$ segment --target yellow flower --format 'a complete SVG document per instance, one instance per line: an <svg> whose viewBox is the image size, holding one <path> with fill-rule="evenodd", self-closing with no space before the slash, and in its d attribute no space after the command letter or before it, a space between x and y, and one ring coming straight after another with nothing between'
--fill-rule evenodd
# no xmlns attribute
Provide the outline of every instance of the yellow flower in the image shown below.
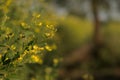
<svg viewBox="0 0 120 80"><path fill-rule="evenodd" d="M60 61L56 58L54 58L53 61L54 65L57 65L59 62Z"/></svg>
<svg viewBox="0 0 120 80"><path fill-rule="evenodd" d="M0 60L2 57L1 52L0 54Z"/></svg>
<svg viewBox="0 0 120 80"><path fill-rule="evenodd" d="M39 47L38 49L40 50L44 50L44 47Z"/></svg>
<svg viewBox="0 0 120 80"><path fill-rule="evenodd" d="M22 61L23 59L23 57L19 57L18 60L18 61Z"/></svg>
<svg viewBox="0 0 120 80"><path fill-rule="evenodd" d="M45 48L46 50L51 51L52 51L52 48L50 46L46 45Z"/></svg>
<svg viewBox="0 0 120 80"><path fill-rule="evenodd" d="M33 55L30 57L34 60L32 61L38 62L39 60L38 56Z"/></svg>
<svg viewBox="0 0 120 80"><path fill-rule="evenodd" d="M6 58L5 61L9 59L10 58Z"/></svg>
<svg viewBox="0 0 120 80"><path fill-rule="evenodd" d="M25 35L21 34L20 35L19 34L20 38L25 38Z"/></svg>
<svg viewBox="0 0 120 80"><path fill-rule="evenodd" d="M49 37L52 35L49 33L45 33L46 36Z"/></svg>
<svg viewBox="0 0 120 80"><path fill-rule="evenodd" d="M50 45L46 45L45 48L46 50L51 51L57 49L57 46L54 44Z"/></svg>
<svg viewBox="0 0 120 80"><path fill-rule="evenodd" d="M33 49L37 50L39 48L38 45L34 45L33 48Z"/></svg>
<svg viewBox="0 0 120 80"><path fill-rule="evenodd" d="M31 50L32 48L31 44L29 47L28 45L28 49Z"/></svg>
<svg viewBox="0 0 120 80"><path fill-rule="evenodd" d="M14 50L16 49L15 45L11 45L11 49Z"/></svg>
<svg viewBox="0 0 120 80"><path fill-rule="evenodd" d="M32 14L33 18L40 18L42 16L38 13L34 13Z"/></svg>
<svg viewBox="0 0 120 80"><path fill-rule="evenodd" d="M29 51L31 52L30 53L36 54L40 51L34 49Z"/></svg>
<svg viewBox="0 0 120 80"><path fill-rule="evenodd" d="M37 16L36 14L36 18L40 18L41 15L39 13Z"/></svg>
<svg viewBox="0 0 120 80"><path fill-rule="evenodd" d="M20 24L22 28L27 29L31 28L30 27L27 23L23 22L20 23Z"/></svg>
<svg viewBox="0 0 120 80"><path fill-rule="evenodd" d="M46 27L52 30L54 30L56 28L52 25L46 25Z"/></svg>
<svg viewBox="0 0 120 80"><path fill-rule="evenodd" d="M49 25L46 25L47 28L49 28Z"/></svg>
<svg viewBox="0 0 120 80"><path fill-rule="evenodd" d="M26 26L26 23L22 22L21 23L22 28L24 26Z"/></svg>
<svg viewBox="0 0 120 80"><path fill-rule="evenodd" d="M25 50L21 57L24 57L27 53L28 55L29 51Z"/></svg>
<svg viewBox="0 0 120 80"><path fill-rule="evenodd" d="M39 21L38 26L42 26L42 22L40 22Z"/></svg>
<svg viewBox="0 0 120 80"><path fill-rule="evenodd" d="M43 63L43 60L36 55L32 55L31 57L34 62L37 62L41 64Z"/></svg>

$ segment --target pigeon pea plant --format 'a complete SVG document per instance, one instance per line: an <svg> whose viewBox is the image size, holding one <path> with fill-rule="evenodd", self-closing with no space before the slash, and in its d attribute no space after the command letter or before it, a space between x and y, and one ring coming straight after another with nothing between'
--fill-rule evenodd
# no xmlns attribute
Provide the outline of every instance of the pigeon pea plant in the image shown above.
<svg viewBox="0 0 120 80"><path fill-rule="evenodd" d="M56 26L56 22L52 20L49 19L54 17L51 16L53 16L50 12L48 13L46 9L43 8L45 7L40 7L40 10L32 9L31 8L31 7L35 7L30 3L34 2L34 0L30 0L29 4L25 2L24 4L21 2L24 2L24 0L16 1L18 0L0 0L0 21L1 19L0 26L0 80L41 80L49 80L53 78L49 76L53 69L46 64L45 63L45 56L49 54L46 53L55 53L57 47L55 43L54 38L55 33L57 30L55 26ZM56 58L52 58L52 64L55 65L58 63L58 59ZM37 75L40 74L42 75L38 77ZM39 69L41 70L33 70L35 69ZM24 66L27 65L27 67Z"/></svg>

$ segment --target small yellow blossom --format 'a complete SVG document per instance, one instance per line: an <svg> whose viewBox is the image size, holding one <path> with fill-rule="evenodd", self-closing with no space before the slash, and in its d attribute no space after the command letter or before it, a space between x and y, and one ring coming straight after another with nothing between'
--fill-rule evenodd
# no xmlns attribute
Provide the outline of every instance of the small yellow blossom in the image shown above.
<svg viewBox="0 0 120 80"><path fill-rule="evenodd" d="M25 35L21 34L20 35L19 34L20 38L25 38Z"/></svg>
<svg viewBox="0 0 120 80"><path fill-rule="evenodd" d="M43 63L43 60L36 55L32 55L31 57L34 62L37 62L41 64Z"/></svg>
<svg viewBox="0 0 120 80"><path fill-rule="evenodd" d="M41 15L39 13L37 16L36 14L36 18L40 18Z"/></svg>
<svg viewBox="0 0 120 80"><path fill-rule="evenodd" d="M48 45L46 45L45 48L46 50L51 51L52 51L52 48Z"/></svg>
<svg viewBox="0 0 120 80"><path fill-rule="evenodd" d="M54 30L56 28L52 25L46 25L46 27L52 30Z"/></svg>
<svg viewBox="0 0 120 80"><path fill-rule="evenodd" d="M18 61L22 61L23 59L23 57L19 57L18 60Z"/></svg>
<svg viewBox="0 0 120 80"><path fill-rule="evenodd" d="M32 53L36 54L40 51L34 49L29 51L31 52L29 53Z"/></svg>
<svg viewBox="0 0 120 80"><path fill-rule="evenodd" d="M24 57L27 53L28 55L29 51L25 50L21 57Z"/></svg>
<svg viewBox="0 0 120 80"><path fill-rule="evenodd" d="M8 58L4 59L6 60L10 59Z"/></svg>
<svg viewBox="0 0 120 80"><path fill-rule="evenodd" d="M53 61L54 65L57 65L59 62L60 61L56 58L54 58Z"/></svg>
<svg viewBox="0 0 120 80"><path fill-rule="evenodd" d="M33 55L30 57L34 60L32 61L39 62L39 60L38 56Z"/></svg>
<svg viewBox="0 0 120 80"><path fill-rule="evenodd" d="M30 27L27 23L23 22L20 23L22 24L20 24L22 28L26 29L30 29Z"/></svg>
<svg viewBox="0 0 120 80"><path fill-rule="evenodd" d="M33 18L33 19L38 18L40 18L42 16L38 13L33 12L35 13L32 14Z"/></svg>
<svg viewBox="0 0 120 80"><path fill-rule="evenodd" d="M45 33L46 36L49 37L52 35L49 33Z"/></svg>
<svg viewBox="0 0 120 80"><path fill-rule="evenodd" d="M26 26L26 23L22 22L21 23L22 28L24 26Z"/></svg>
<svg viewBox="0 0 120 80"><path fill-rule="evenodd" d="M39 21L38 26L42 26L42 22L40 22Z"/></svg>
<svg viewBox="0 0 120 80"><path fill-rule="evenodd" d="M49 25L46 25L47 28L49 28Z"/></svg>
<svg viewBox="0 0 120 80"><path fill-rule="evenodd" d="M39 47L38 49L40 50L44 50L44 47Z"/></svg>
<svg viewBox="0 0 120 80"><path fill-rule="evenodd" d="M36 50L39 48L36 44L35 46L34 44L33 49L37 49Z"/></svg>
<svg viewBox="0 0 120 80"><path fill-rule="evenodd" d="M0 54L0 60L2 57L1 52Z"/></svg>
<svg viewBox="0 0 120 80"><path fill-rule="evenodd" d="M32 48L31 44L28 48L30 51Z"/></svg>
<svg viewBox="0 0 120 80"><path fill-rule="evenodd" d="M14 50L16 49L15 45L11 45L11 49Z"/></svg>

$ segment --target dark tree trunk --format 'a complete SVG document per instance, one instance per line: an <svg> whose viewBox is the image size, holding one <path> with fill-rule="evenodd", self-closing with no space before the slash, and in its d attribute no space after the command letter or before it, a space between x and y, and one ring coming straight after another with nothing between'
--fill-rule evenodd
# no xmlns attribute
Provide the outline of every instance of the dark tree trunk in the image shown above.
<svg viewBox="0 0 120 80"><path fill-rule="evenodd" d="M100 24L99 20L98 13L97 0L92 0L92 7L94 19L94 35L93 39L95 44L98 45L100 44L100 40L99 42L100 38L99 40L100 30Z"/></svg>
<svg viewBox="0 0 120 80"><path fill-rule="evenodd" d="M82 76L86 73L84 70L80 69L80 66L84 64L86 64L94 60L95 62L95 60L99 60L99 54L101 46L101 42L100 27L100 23L98 15L98 11L97 11L98 9L97 0L91 0L91 4L93 12L94 20L93 24L94 24L93 28L94 27L93 43L85 44L81 47L70 52L69 51L69 55L65 56L63 60L65 61L63 62L60 70L59 71L59 78L56 80L68 80L66 79L71 80L84 80L84 78ZM89 78L86 80L90 80Z"/></svg>
<svg viewBox="0 0 120 80"><path fill-rule="evenodd" d="M96 60L97 59L99 58L99 51L102 46L103 48L102 36L101 38L101 34L100 30L101 32L100 27L100 23L98 13L98 0L91 0L92 12L93 12L94 22L93 20L94 27L93 40L94 45L93 56Z"/></svg>

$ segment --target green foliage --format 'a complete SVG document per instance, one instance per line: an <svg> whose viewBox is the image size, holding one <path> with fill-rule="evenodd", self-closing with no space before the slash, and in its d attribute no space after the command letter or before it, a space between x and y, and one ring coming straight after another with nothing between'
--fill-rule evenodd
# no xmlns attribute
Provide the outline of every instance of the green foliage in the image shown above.
<svg viewBox="0 0 120 80"><path fill-rule="evenodd" d="M28 0L30 1L26 3L24 0L17 1L19 0L1 0L0 3L0 12L1 10L0 16L0 20L3 22L0 22L0 75L1 73L0 78L2 80L40 80L41 77L42 80L51 80L49 79L45 79L45 75L47 77L49 77L51 72L53 73L52 75L56 74L53 71L51 67L50 70L52 71L43 71L47 68L49 68L49 65L46 65L44 59L46 54L47 55L49 53L54 54L56 50L57 47L55 42L54 41L54 35L56 31L56 26L55 28L56 23L55 20L54 22L55 18L54 16L54 20L52 19L53 17L52 13L48 11L47 10L44 6L41 6L38 10L36 6L39 5L37 3L35 7L32 3L36 1L32 0ZM41 3L42 5L45 4L43 1ZM54 61L50 64L54 65ZM55 59L53 58L51 58L51 61ZM34 70L35 69L39 69L37 70L35 72ZM37 64L40 67L36 67ZM42 76L38 77L40 76L37 74L42 74L40 75ZM37 0L38 3L41 1ZM34 7L34 9L30 8L33 7ZM55 76L52 76L52 78L55 77ZM51 18L52 20L52 21L50 20ZM29 76L30 74L31 76L31 77Z"/></svg>

